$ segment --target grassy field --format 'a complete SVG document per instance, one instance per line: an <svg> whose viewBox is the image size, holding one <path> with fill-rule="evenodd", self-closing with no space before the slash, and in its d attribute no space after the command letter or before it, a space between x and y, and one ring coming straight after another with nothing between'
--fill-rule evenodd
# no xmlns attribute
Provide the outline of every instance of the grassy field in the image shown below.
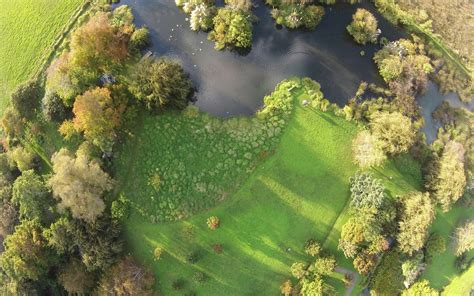
<svg viewBox="0 0 474 296"><path fill-rule="evenodd" d="M459 221L464 221L464 219L469 218L473 219L474 216L471 208L463 207L459 207L457 208L453 208L450 212L446 213L438 212L435 220L431 227L431 232L437 232L445 238L447 247L446 251L444 253L434 257L432 262L425 271L422 277L430 281L431 286L437 289L440 289L449 284L453 280L459 277L459 271L455 266L455 260L456 258L454 254L452 242L452 235ZM474 250L468 254L472 257L474 254ZM456 294L460 296L464 294Z"/></svg>
<svg viewBox="0 0 474 296"><path fill-rule="evenodd" d="M275 153L256 169L239 190L213 209L196 215L183 221L154 224L148 222L135 211L125 223L125 234L131 252L145 264L150 266L156 273L159 290L166 295L182 295L193 290L199 295L222 295L223 291L228 295L277 295L280 284L290 277L289 266L296 261L310 261L302 250L306 239L313 238L324 244L325 249L336 255L341 266L352 269L352 263L335 252L340 229L347 218L345 209L349 194L349 177L355 173L356 169L351 160L351 141L358 129L354 124L332 114L301 107L299 103L307 96L299 91L294 93L296 100L295 110L285 130ZM388 164L379 175L386 181L389 191L394 195L417 187L419 176L414 177L400 169L407 167L402 159ZM214 231L207 229L206 218L216 214L221 220L221 227ZM330 280L340 294L345 290L340 275L335 273ZM207 282L199 285L192 280L193 274L199 271L206 273L209 278ZM186 256L192 251L199 251L201 259L195 264L186 263ZM160 261L153 261L153 250L158 246L164 249L164 254ZM172 290L172 283L178 279L184 280L184 288L179 292ZM221 244L224 251L217 255L212 248L214 244Z"/></svg>
<svg viewBox="0 0 474 296"><path fill-rule="evenodd" d="M451 283L447 285L441 295L446 296L450 296L469 295L474 288L474 265L471 265L469 269L462 274L457 276L453 277Z"/></svg>
<svg viewBox="0 0 474 296"><path fill-rule="evenodd" d="M75 11L85 0L17 0L13 1L7 0L0 0L0 114L8 103L8 97L12 89L18 84L27 80L33 76L37 71L49 54L50 46L55 40Z"/></svg>

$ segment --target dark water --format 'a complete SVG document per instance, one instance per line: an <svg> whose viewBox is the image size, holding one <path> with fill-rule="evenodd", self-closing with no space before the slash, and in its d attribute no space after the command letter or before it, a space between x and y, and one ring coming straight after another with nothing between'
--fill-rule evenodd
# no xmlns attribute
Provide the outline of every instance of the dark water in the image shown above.
<svg viewBox="0 0 474 296"><path fill-rule="evenodd" d="M320 82L325 95L331 101L343 105L355 92L361 80L382 83L372 60L373 55L379 45L358 46L344 28L351 22L352 15L358 6L367 8L377 16L383 35L392 40L400 38L403 34L380 17L371 4L358 5L338 4L326 9L326 15L315 31L307 32L296 30L276 29L274 21L270 15L270 9L261 1L254 1L259 5L253 11L258 18L258 22L254 24L253 46L250 52L244 56L228 51L219 52L213 49L213 42L207 40L207 34L202 32L197 33L190 30L185 14L176 7L173 0L126 0L120 2L132 7L138 25L147 25L151 31L153 46L149 49L158 55L166 55L179 58L189 73L198 90L196 105L204 111L221 116L244 114L251 114L262 105L263 96L272 91L279 81L292 76L308 76ZM360 55L361 50L365 50L365 56Z"/></svg>
<svg viewBox="0 0 474 296"><path fill-rule="evenodd" d="M384 85L372 59L375 52L380 49L379 45L357 45L346 31L346 27L351 21L352 15L358 7L362 7L369 10L376 16L383 36L392 41L406 36L403 31L387 22L368 1L356 5L338 4L326 8L326 14L316 30L309 32L298 30L277 29L270 15L270 10L262 0L256 0L257 7L253 11L258 20L253 29L253 46L248 54L242 55L229 51L215 51L212 42L207 40L207 33L190 31L186 15L175 6L174 0L122 0L119 4L126 4L133 8L137 26L146 25L150 29L153 44L149 49L158 56L165 55L179 59L191 77L198 91L196 105L202 110L218 116L246 115L254 113L262 104L263 96L272 91L278 82L292 76L308 76L319 82L325 95L330 101L342 106L354 95L361 80ZM431 116L431 112L445 99L459 106L459 100L455 94L442 95L434 84L430 84L427 92L418 100L423 109L426 124L425 129L429 141L435 137L437 127ZM364 57L359 54L362 50L366 51Z"/></svg>

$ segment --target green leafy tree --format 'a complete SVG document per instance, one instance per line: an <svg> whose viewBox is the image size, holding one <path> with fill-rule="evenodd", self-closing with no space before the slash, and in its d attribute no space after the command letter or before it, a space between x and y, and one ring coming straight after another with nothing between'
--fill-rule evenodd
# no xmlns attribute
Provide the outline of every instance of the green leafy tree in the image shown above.
<svg viewBox="0 0 474 296"><path fill-rule="evenodd" d="M295 263L293 263L291 267L291 273L295 278L299 279L303 278L306 274L307 273L306 268L306 264L299 262Z"/></svg>
<svg viewBox="0 0 474 296"><path fill-rule="evenodd" d="M99 283L98 294L101 295L153 295L153 291L154 277L152 273L141 266L131 257L127 256L122 259L107 270L103 275Z"/></svg>
<svg viewBox="0 0 474 296"><path fill-rule="evenodd" d="M67 116L67 110L61 98L57 93L53 92L47 92L45 96L43 97L42 102L42 109L44 117L49 121L62 122Z"/></svg>
<svg viewBox="0 0 474 296"><path fill-rule="evenodd" d="M15 280L37 280L44 276L47 272L54 259L51 252L46 246L46 242L42 234L42 229L38 220L25 220L15 228L15 232L7 237L4 242L5 250L0 256L0 266L7 276Z"/></svg>
<svg viewBox="0 0 474 296"><path fill-rule="evenodd" d="M411 255L415 252L421 249L424 245L428 236L428 229L434 218L434 206L428 193L412 192L405 195L402 200L402 211L399 226L399 231L397 239L400 249L406 254Z"/></svg>
<svg viewBox="0 0 474 296"><path fill-rule="evenodd" d="M129 46L133 49L138 50L142 49L146 47L150 44L150 33L148 29L149 28L143 27L134 31L131 36L130 40L130 44Z"/></svg>
<svg viewBox="0 0 474 296"><path fill-rule="evenodd" d="M438 291L434 289L429 286L429 282L427 280L423 280L421 281L416 283L412 285L409 289L403 290L402 294L400 295L405 296L438 296L440 295Z"/></svg>
<svg viewBox="0 0 474 296"><path fill-rule="evenodd" d="M370 254L369 252L363 251L358 254L355 258L353 262L353 264L358 273L365 274L366 274L372 271L375 267L377 263L377 256L374 254Z"/></svg>
<svg viewBox="0 0 474 296"><path fill-rule="evenodd" d="M398 112L376 112L371 119L370 126L373 134L380 142L383 150L387 153L393 155L408 151L408 150L413 144L415 140L415 130L410 119Z"/></svg>
<svg viewBox="0 0 474 296"><path fill-rule="evenodd" d="M378 27L377 29L378 24L376 18L368 11L359 7L356 11L353 17L351 24L347 26L347 30L357 43L365 45L368 42L376 43L379 34Z"/></svg>
<svg viewBox="0 0 474 296"><path fill-rule="evenodd" d="M251 15L241 10L235 10L227 7L225 8L219 8L217 14L213 20L214 26L213 30L209 33L208 38L215 42L215 48L222 51L225 47L238 48L249 48L252 44L252 30Z"/></svg>
<svg viewBox="0 0 474 296"><path fill-rule="evenodd" d="M12 202L19 206L20 219L32 220L36 218L43 223L47 222L48 218L51 214L49 208L52 204L51 196L48 189L41 178L41 177L35 174L33 170L22 172L22 175L15 180L13 187Z"/></svg>
<svg viewBox="0 0 474 296"><path fill-rule="evenodd" d="M113 186L113 182L109 175L103 171L98 163L81 155L74 157L67 149L62 149L53 155L52 159L54 175L49 179L48 183L51 187L54 195L59 201L59 209L69 209L74 217L92 223L101 215L105 208L105 205L102 199L104 192L111 190Z"/></svg>
<svg viewBox="0 0 474 296"><path fill-rule="evenodd" d="M179 63L173 60L160 58L161 59L146 59L139 63L135 74L129 87L131 93L151 110L162 109L165 107L173 107L181 109L185 108L188 103L188 98L191 92L192 84L188 76L184 71Z"/></svg>
<svg viewBox="0 0 474 296"><path fill-rule="evenodd" d="M431 188L434 192L434 196L441 205L444 212L449 211L452 205L463 195L466 185L466 177L464 169L464 157L465 151L462 145L457 142L451 141L446 144L442 155L437 165L437 169L434 173L434 177L432 180Z"/></svg>
<svg viewBox="0 0 474 296"><path fill-rule="evenodd" d="M13 106L18 112L21 116L31 120L34 117L35 113L39 106L40 99L42 96L42 89L38 82L34 80L31 80L25 83L18 85L11 95L11 101Z"/></svg>
<svg viewBox="0 0 474 296"><path fill-rule="evenodd" d="M313 266L316 273L323 275L327 275L331 274L334 270L336 266L336 261L334 257L332 256L328 256L326 257L321 257L316 259Z"/></svg>
<svg viewBox="0 0 474 296"><path fill-rule="evenodd" d="M426 244L425 251L425 256L427 261L431 261L431 260L435 255L443 253L446 251L446 243L444 238L438 233L434 233L430 235Z"/></svg>
<svg viewBox="0 0 474 296"><path fill-rule="evenodd" d="M26 171L32 169L34 165L35 154L30 151L27 149L21 146L16 146L16 147L9 151L8 150L8 155L10 158L16 165L21 172Z"/></svg>
<svg viewBox="0 0 474 296"><path fill-rule="evenodd" d="M313 239L309 239L306 243L304 249L307 254L313 257L318 256L321 250L321 247L319 243Z"/></svg>

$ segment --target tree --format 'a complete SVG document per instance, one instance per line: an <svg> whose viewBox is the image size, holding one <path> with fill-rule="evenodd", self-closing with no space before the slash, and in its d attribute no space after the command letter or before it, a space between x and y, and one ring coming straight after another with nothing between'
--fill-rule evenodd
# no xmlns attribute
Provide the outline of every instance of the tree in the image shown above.
<svg viewBox="0 0 474 296"><path fill-rule="evenodd" d="M9 140L20 137L23 135L25 128L25 119L21 117L17 110L16 110L10 106L5 109L5 110L1 119L2 128L7 137L7 140Z"/></svg>
<svg viewBox="0 0 474 296"><path fill-rule="evenodd" d="M446 250L446 243L444 238L438 233L434 233L432 234L431 234L427 241L425 249L425 253L426 261L431 261L434 255L444 253Z"/></svg>
<svg viewBox="0 0 474 296"><path fill-rule="evenodd" d="M73 217L84 220L88 222L94 222L103 212L105 205L101 197L105 191L111 190L113 186L113 182L109 175L102 170L98 163L83 156L74 157L70 152L63 148L58 152L53 155L52 159L54 175L49 180L47 184L51 186L54 196L60 201L58 207L63 210L67 209L71 210Z"/></svg>
<svg viewBox="0 0 474 296"><path fill-rule="evenodd" d="M454 235L455 253L457 257L468 251L472 250L474 247L474 220L469 220L460 226L456 228Z"/></svg>
<svg viewBox="0 0 474 296"><path fill-rule="evenodd" d="M53 223L48 228L43 231L43 235L45 238L49 247L53 249L60 255L69 253L73 253L75 246L75 237L72 236L75 231L75 224L69 219L65 217L62 217Z"/></svg>
<svg viewBox="0 0 474 296"><path fill-rule="evenodd" d="M134 31L131 36L130 41L130 45L129 45L132 49L139 50L140 50L148 46L150 42L150 34L148 28L144 27L143 27Z"/></svg>
<svg viewBox="0 0 474 296"><path fill-rule="evenodd" d="M213 30L209 33L208 38L215 42L215 48L222 51L225 47L238 48L249 48L252 44L252 30L251 15L241 10L236 10L226 7L224 8L219 8L217 14L213 20L214 26Z"/></svg>
<svg viewBox="0 0 474 296"><path fill-rule="evenodd" d="M37 280L42 277L46 273L52 262L53 257L50 251L46 246L46 244L39 221L35 220L25 220L15 228L15 232L7 237L4 242L5 250L0 256L0 265L7 276L18 281L28 279L33 280Z"/></svg>
<svg viewBox="0 0 474 296"><path fill-rule="evenodd" d="M316 259L314 263L314 269L317 274L326 275L327 275L331 274L334 270L336 266L336 261L334 257L333 256L330 256L326 257L321 257Z"/></svg>
<svg viewBox="0 0 474 296"><path fill-rule="evenodd" d="M372 135L369 131L364 130L364 131L359 132L352 142L352 149L354 162L362 169L376 166L380 166L386 159L386 156L382 148L381 144L376 137Z"/></svg>
<svg viewBox="0 0 474 296"><path fill-rule="evenodd" d="M42 89L37 81L33 80L28 81L28 82L21 84L12 92L11 96L11 100L13 107L18 111L19 115L28 119L32 119L34 115L37 108L39 107L40 99L42 95Z"/></svg>
<svg viewBox="0 0 474 296"><path fill-rule="evenodd" d="M66 265L61 268L59 272L58 279L60 283L69 294L74 295L78 294L81 295L87 294L91 291L95 284L95 277L92 273L88 272L86 268L83 263L79 260L72 258Z"/></svg>
<svg viewBox="0 0 474 296"><path fill-rule="evenodd" d="M439 292L429 286L429 282L427 280L423 280L419 282L418 282L413 285L408 289L404 290L403 291L401 295L404 296L438 296Z"/></svg>
<svg viewBox="0 0 474 296"><path fill-rule="evenodd" d="M354 209L368 208L379 209L384 201L386 197L385 192L385 188L381 182L381 181L375 178L369 173L358 173L350 179L350 188L351 194L350 207Z"/></svg>
<svg viewBox="0 0 474 296"><path fill-rule="evenodd" d="M98 293L100 295L115 295L119 296L132 295L153 295L153 291L154 277L152 273L141 266L131 257L127 256L122 259L103 274L99 284Z"/></svg>
<svg viewBox="0 0 474 296"><path fill-rule="evenodd" d="M323 279L319 276L317 276L312 280L306 279L306 278L302 280L300 295L303 296L323 296L324 294L324 283Z"/></svg>
<svg viewBox="0 0 474 296"><path fill-rule="evenodd" d="M122 61L127 58L128 54L127 44L129 36L120 31L115 30L111 24L106 13L96 13L87 23L80 27L72 34L71 43L71 60L73 67L78 67L85 68L106 70L112 64Z"/></svg>
<svg viewBox="0 0 474 296"><path fill-rule="evenodd" d="M22 175L15 180L13 187L12 202L19 206L20 219L25 219L32 220L36 218L42 222L46 222L50 214L48 209L51 204L51 201L49 192L40 176L36 175L33 170L22 172Z"/></svg>
<svg viewBox="0 0 474 296"><path fill-rule="evenodd" d="M73 111L75 116L73 120L75 129L79 132L84 132L85 138L99 147L104 151L110 151L115 135L115 130L120 124L121 118L124 108L117 108L114 103L110 90L106 88L95 88L84 93L84 94L77 97L74 103Z"/></svg>
<svg viewBox="0 0 474 296"><path fill-rule="evenodd" d="M47 92L42 101L42 109L44 117L49 121L61 122L65 119L67 115L67 111L64 103L61 98L57 93L53 92Z"/></svg>
<svg viewBox="0 0 474 296"><path fill-rule="evenodd" d="M10 158L16 165L21 172L26 171L32 169L34 165L34 161L35 155L27 149L21 146L16 146L16 147L9 151L8 150L8 154Z"/></svg>
<svg viewBox="0 0 474 296"><path fill-rule="evenodd" d="M123 243L121 239L121 230L119 222L111 219L106 216L101 216L93 223L87 223L80 220L73 220L72 234L71 236L74 242L74 247L81 256L81 260L86 267L88 271L102 271L106 269L116 262L123 249Z"/></svg>
<svg viewBox="0 0 474 296"><path fill-rule="evenodd" d="M293 263L291 267L291 272L294 277L298 279L299 279L303 278L306 274L307 273L305 264L300 262L296 262L298 263Z"/></svg>
<svg viewBox="0 0 474 296"><path fill-rule="evenodd" d="M357 43L365 45L368 42L376 43L379 33L377 26L378 26L376 18L368 11L359 7L356 11L353 17L351 24L347 26L347 30Z"/></svg>
<svg viewBox="0 0 474 296"><path fill-rule="evenodd" d="M304 249L307 254L313 257L317 256L320 252L321 251L321 247L319 243L313 239L309 239L306 243Z"/></svg>
<svg viewBox="0 0 474 296"><path fill-rule="evenodd" d="M162 109L165 107L173 107L181 109L185 108L187 105L192 86L191 82L179 63L173 60L160 58L161 59L146 59L139 63L135 74L129 87L132 94L140 101L146 105L149 110Z"/></svg>
<svg viewBox="0 0 474 296"><path fill-rule="evenodd" d="M375 267L377 263L377 256L374 254L370 254L369 252L363 251L358 254L355 258L353 262L354 267L357 271L357 272L362 274L366 274L372 271Z"/></svg>
<svg viewBox="0 0 474 296"><path fill-rule="evenodd" d="M434 206L428 193L412 192L405 195L402 200L402 209L401 218L399 224L399 233L397 239L399 244L400 250L409 255L411 255L422 248L428 236L428 232L427 231L434 217Z"/></svg>
<svg viewBox="0 0 474 296"><path fill-rule="evenodd" d="M380 141L382 148L386 153L394 155L407 151L411 147L415 140L415 131L410 119L398 112L377 112L371 117L370 127L373 135Z"/></svg>
<svg viewBox="0 0 474 296"><path fill-rule="evenodd" d="M434 196L441 205L444 212L447 212L456 201L463 195L466 184L466 178L464 170L464 148L459 142L451 141L446 144L442 155L437 165L437 169L434 173L434 177L431 186L430 186L434 192Z"/></svg>

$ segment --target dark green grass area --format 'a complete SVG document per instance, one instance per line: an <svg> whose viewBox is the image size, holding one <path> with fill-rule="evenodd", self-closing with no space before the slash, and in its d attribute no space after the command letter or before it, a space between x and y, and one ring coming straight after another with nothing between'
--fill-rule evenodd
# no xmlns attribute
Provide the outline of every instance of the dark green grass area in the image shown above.
<svg viewBox="0 0 474 296"><path fill-rule="evenodd" d="M0 0L0 114L8 103L8 98L10 93L16 85L27 80L36 73L42 63L49 53L48 48L53 42L72 16L74 12L85 0L17 0L13 1L7 0Z"/></svg>
<svg viewBox="0 0 474 296"><path fill-rule="evenodd" d="M164 295L182 295L194 290L199 295L277 295L282 282L290 277L290 265L297 261L310 262L311 258L304 254L303 247L306 239L313 238L324 244L324 249L337 256L340 265L352 270L352 263L344 258L336 249L341 227L347 218L345 209L349 194L349 178L357 171L351 157L351 142L358 129L356 125L328 112L323 112L307 107L301 107L301 101L309 96L300 92L292 92L295 96L295 109L274 153L258 166L236 193L230 195L219 206L183 221L154 224L148 222L135 211L125 222L125 234L130 251L145 264L153 269L157 277L157 287ZM389 185L389 191L404 192L416 188L417 179L410 176L404 177L396 162L390 162L380 173ZM329 280L341 295L345 290L341 274L333 274ZM220 217L221 225L215 232L206 227L206 218L214 215ZM204 283L197 283L192 280L193 274L199 271L206 273L209 279ZM186 258L191 251L198 251L200 258L196 264L187 263ZM153 250L158 246L165 250L161 260L153 262ZM173 290L172 283L180 279L185 283L181 291ZM213 251L213 244L222 244L223 251L220 255ZM160 142L158 129L154 138ZM141 159L140 153L136 152L135 159ZM180 143L192 147L194 144ZM155 207L150 200L149 207ZM181 141L191 141L187 138Z"/></svg>
<svg viewBox="0 0 474 296"><path fill-rule="evenodd" d="M431 286L439 290L441 289L455 279L459 277L460 273L459 269L456 268L455 263L456 258L453 247L452 238L455 228L460 225L457 223L464 221L469 218L474 220L474 214L471 207L455 207L447 213L445 213L438 211L435 220L431 227L430 232L435 232L440 234L445 239L447 248L444 253L434 256L431 264L426 269L422 277L423 278L429 280ZM467 253L470 258L474 258L474 250ZM470 284L474 284L473 279Z"/></svg>

